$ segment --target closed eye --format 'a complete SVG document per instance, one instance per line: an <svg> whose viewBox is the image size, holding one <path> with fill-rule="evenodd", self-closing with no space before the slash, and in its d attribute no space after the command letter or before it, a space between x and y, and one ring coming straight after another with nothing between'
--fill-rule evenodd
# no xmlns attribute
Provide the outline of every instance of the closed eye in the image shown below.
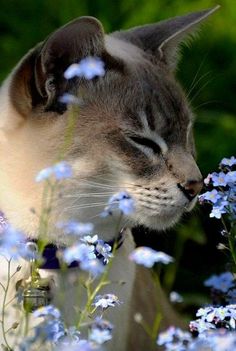
<svg viewBox="0 0 236 351"><path fill-rule="evenodd" d="M162 151L161 147L156 143L152 140L144 137L130 136L129 135L129 139L130 139L137 144L144 146L152 150L154 154L160 154Z"/></svg>

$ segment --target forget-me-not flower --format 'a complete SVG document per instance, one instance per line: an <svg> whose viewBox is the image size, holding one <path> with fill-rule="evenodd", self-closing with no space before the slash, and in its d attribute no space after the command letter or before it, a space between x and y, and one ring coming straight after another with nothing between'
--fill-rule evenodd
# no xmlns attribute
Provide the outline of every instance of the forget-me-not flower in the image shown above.
<svg viewBox="0 0 236 351"><path fill-rule="evenodd" d="M36 182L40 182L48 179L53 176L55 179L60 181L61 180L69 178L72 176L72 169L70 165L66 162L64 161L62 161L50 167L43 169L37 174L36 179L35 177Z"/></svg>
<svg viewBox="0 0 236 351"><path fill-rule="evenodd" d="M132 251L129 256L129 259L137 264L143 265L148 268L150 268L156 263L168 264L172 262L173 262L173 258L165 253L160 251L156 251L152 249L149 247L139 247Z"/></svg>
<svg viewBox="0 0 236 351"><path fill-rule="evenodd" d="M67 79L71 79L75 77L82 77L88 80L92 79L95 77L101 77L105 75L105 72L104 63L100 58L91 56L88 56L80 61L79 63L74 63L68 67L64 73L64 77Z"/></svg>

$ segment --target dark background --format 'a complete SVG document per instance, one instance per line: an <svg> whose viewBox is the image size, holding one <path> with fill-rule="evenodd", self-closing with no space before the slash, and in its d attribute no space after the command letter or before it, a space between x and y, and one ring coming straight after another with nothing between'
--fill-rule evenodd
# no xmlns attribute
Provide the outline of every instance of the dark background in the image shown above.
<svg viewBox="0 0 236 351"><path fill-rule="evenodd" d="M236 0L218 0L222 8L210 18L192 43L190 47L184 46L182 50L182 55L177 74L189 97L196 116L195 135L198 153L198 163L204 175L216 169L219 162L223 157L229 157L235 153L236 125L236 25ZM216 2L209 0L121 0L117 1L105 0L63 0L0 0L0 51L1 55L0 74L0 81L4 79L21 57L38 42L44 39L49 33L73 18L84 15L96 16L103 24L106 32L161 20L170 17L215 6ZM206 302L208 292L203 287L202 282L210 273L224 271L229 257L215 248L221 239L219 221L208 219L209 209L196 208L191 215L186 216L176 228L166 233L146 233L144 229L140 228L136 231L136 240L141 243L149 244L163 250L176 257L176 264L168 267L162 274L163 283L168 291L175 289L184 295L186 301L182 307L184 312L189 311L193 305Z"/></svg>

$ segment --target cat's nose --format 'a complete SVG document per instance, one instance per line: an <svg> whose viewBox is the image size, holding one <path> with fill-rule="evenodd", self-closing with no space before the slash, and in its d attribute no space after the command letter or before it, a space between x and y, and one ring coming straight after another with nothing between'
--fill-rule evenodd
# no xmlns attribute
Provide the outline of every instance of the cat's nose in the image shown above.
<svg viewBox="0 0 236 351"><path fill-rule="evenodd" d="M189 180L183 184L178 184L179 189L182 191L189 201L191 201L195 196L199 194L202 189L203 185L203 180L201 179L199 180Z"/></svg>

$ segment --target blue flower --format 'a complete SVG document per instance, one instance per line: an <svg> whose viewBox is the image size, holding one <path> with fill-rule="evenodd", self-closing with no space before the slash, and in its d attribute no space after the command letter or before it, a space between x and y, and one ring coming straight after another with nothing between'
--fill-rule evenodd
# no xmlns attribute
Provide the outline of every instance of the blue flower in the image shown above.
<svg viewBox="0 0 236 351"><path fill-rule="evenodd" d="M232 351L236 349L236 334L222 329L217 330L219 331L207 331L199 337L195 339L190 343L188 347L188 351L197 351L201 350L208 351Z"/></svg>
<svg viewBox="0 0 236 351"><path fill-rule="evenodd" d="M214 329L217 327L219 327L227 329L231 329L235 330L236 324L236 305L228 305L226 306L221 306L217 307L209 306L204 308L200 308L197 312L196 316L201 318L194 321L190 322L190 331L196 331L200 333L204 332L205 330Z"/></svg>
<svg viewBox="0 0 236 351"><path fill-rule="evenodd" d="M105 75L104 63L100 58L96 57L88 56L80 61L79 63L75 63L69 66L64 73L64 77L67 79L71 79L75 77L83 77L88 80L95 78L93 77L101 76L101 77Z"/></svg>
<svg viewBox="0 0 236 351"><path fill-rule="evenodd" d="M96 277L100 275L104 272L105 268L103 264L97 259L93 259L91 260L87 260L83 261L80 263L80 267L81 269L86 271L93 275L92 276Z"/></svg>
<svg viewBox="0 0 236 351"><path fill-rule="evenodd" d="M134 202L134 201L129 194L125 191L121 191L121 192L115 194L109 199L108 204L105 208L102 214L103 218L104 217L108 215L111 215L114 210L119 209L123 214L128 215L135 211Z"/></svg>
<svg viewBox="0 0 236 351"><path fill-rule="evenodd" d="M95 297L95 300L93 304L96 307L100 307L105 310L106 309L109 307L115 307L117 305L121 304L121 303L116 295L112 294L107 294L103 295L99 295Z"/></svg>
<svg viewBox="0 0 236 351"><path fill-rule="evenodd" d="M109 244L106 243L102 240L98 240L95 247L96 251L97 254L102 256L104 264L106 264L108 263L110 258L113 257L112 252L111 254L112 248Z"/></svg>
<svg viewBox="0 0 236 351"><path fill-rule="evenodd" d="M227 186L227 174L223 173L225 172L216 173L214 172L211 177L213 184L213 186L225 186L223 187Z"/></svg>
<svg viewBox="0 0 236 351"><path fill-rule="evenodd" d="M220 161L220 166L226 166L233 167L231 166L236 165L236 159L233 155L231 158L223 158L221 162Z"/></svg>
<svg viewBox="0 0 236 351"><path fill-rule="evenodd" d="M44 306L39 308L33 312L34 317L47 317L51 318L59 319L61 315L59 310L54 306L52 305L47 305L49 306Z"/></svg>
<svg viewBox="0 0 236 351"><path fill-rule="evenodd" d="M228 185L233 186L235 185L236 181L236 171L231 171L226 174L226 178Z"/></svg>
<svg viewBox="0 0 236 351"><path fill-rule="evenodd" d="M181 329L176 327L170 326L168 329L163 332L160 333L157 340L157 345L161 346L165 346L165 349L169 351L186 351L187 349L187 345L192 339L191 334L182 330Z"/></svg>
<svg viewBox="0 0 236 351"><path fill-rule="evenodd" d="M77 97L73 95L68 93L64 93L59 99L60 102L66 104L81 104L82 102L82 100Z"/></svg>
<svg viewBox="0 0 236 351"><path fill-rule="evenodd" d="M34 345L34 342L39 340L42 341L47 341L55 343L57 343L59 340L64 334L65 333L64 326L61 320L55 319L49 319L51 320L46 319L46 320L35 327L34 330L35 333L33 343Z"/></svg>
<svg viewBox="0 0 236 351"><path fill-rule="evenodd" d="M215 203L221 198L221 196L217 190L215 189L211 190L213 191L209 191L205 193L200 195L199 198L200 202L205 201L209 201L214 204Z"/></svg>
<svg viewBox="0 0 236 351"><path fill-rule="evenodd" d="M56 348L52 351L91 351L97 350L95 351L102 351L98 345L97 345L93 342L83 339L79 340L77 341L79 342L72 342L67 344L61 343L63 344L57 344ZM26 351L28 351L27 349Z"/></svg>
<svg viewBox="0 0 236 351"><path fill-rule="evenodd" d="M143 265L148 268L151 268L155 263L159 263L168 264L171 262L173 262L173 258L163 252L159 251L159 252L152 249L148 247L138 247L134 251L133 250L129 256L129 259L137 264Z"/></svg>
<svg viewBox="0 0 236 351"><path fill-rule="evenodd" d="M83 223L75 221L69 221L67 222L61 222L57 224L57 227L63 229L64 233L66 234L70 234L78 236L89 234L91 233L94 227L92 223Z"/></svg>
<svg viewBox="0 0 236 351"><path fill-rule="evenodd" d="M77 243L65 249L63 253L63 257L64 261L68 264L70 264L74 261L79 261L81 264L96 258L96 256L94 252L94 246L90 246L82 243Z"/></svg>
<svg viewBox="0 0 236 351"><path fill-rule="evenodd" d="M103 344L108 341L112 339L112 335L110 330L107 329L93 328L92 329L89 336L89 340L93 341L100 345Z"/></svg>
<svg viewBox="0 0 236 351"><path fill-rule="evenodd" d="M211 329L216 329L216 326L213 324L202 319L198 319L194 321L191 321L189 324L189 328L191 332L196 332L200 334Z"/></svg>
<svg viewBox="0 0 236 351"><path fill-rule="evenodd" d="M64 330L64 335L63 335L58 339L58 343L57 346L61 346L65 345L69 346L78 345L80 341L80 334L79 330L74 326L72 326L67 329Z"/></svg>
<svg viewBox="0 0 236 351"><path fill-rule="evenodd" d="M65 178L70 178L72 175L72 169L70 165L67 162L63 161L54 165L53 168L54 174L56 179L58 180L67 179Z"/></svg>
<svg viewBox="0 0 236 351"><path fill-rule="evenodd" d="M26 238L23 233L17 230L10 225L9 225L5 227L5 229L2 234L1 232L0 243L0 254L4 256L8 259L14 259L16 260L25 255L26 251L25 242Z"/></svg>
<svg viewBox="0 0 236 351"><path fill-rule="evenodd" d="M95 235L93 236L88 235L83 237L82 236L81 241L84 242L89 245L96 245L96 244L98 241L98 235Z"/></svg>
<svg viewBox="0 0 236 351"><path fill-rule="evenodd" d="M235 280L233 274L230 272L225 272L218 275L214 275L207 279L204 283L205 286L213 288L222 292L225 293L230 289L234 287L235 287Z"/></svg>
<svg viewBox="0 0 236 351"><path fill-rule="evenodd" d="M40 182L48 179L52 176L54 176L56 180L60 180L64 179L69 178L72 176L72 169L70 165L67 162L63 161L44 169L39 172L35 178L36 182Z"/></svg>

